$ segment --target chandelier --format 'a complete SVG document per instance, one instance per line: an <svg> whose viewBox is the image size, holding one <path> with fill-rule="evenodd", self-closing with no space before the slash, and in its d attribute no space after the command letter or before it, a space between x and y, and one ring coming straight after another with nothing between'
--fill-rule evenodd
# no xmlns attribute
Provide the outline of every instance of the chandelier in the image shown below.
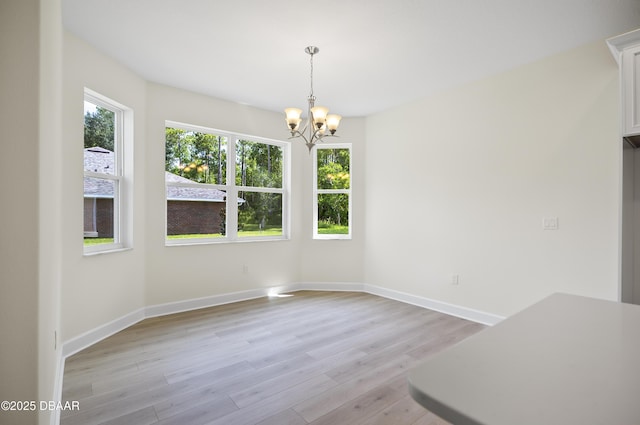
<svg viewBox="0 0 640 425"><path fill-rule="evenodd" d="M302 138L310 151L319 142L325 137L330 136L334 137L342 117L336 114L328 114L328 108L321 106L314 106L316 98L313 92L313 56L319 52L318 48L314 46L309 46L305 48L305 52L310 55L310 67L311 71L310 76L310 93L308 97L308 111L307 118L301 130L300 127L302 110L297 108L285 108L286 119L291 135L290 139L295 138Z"/></svg>

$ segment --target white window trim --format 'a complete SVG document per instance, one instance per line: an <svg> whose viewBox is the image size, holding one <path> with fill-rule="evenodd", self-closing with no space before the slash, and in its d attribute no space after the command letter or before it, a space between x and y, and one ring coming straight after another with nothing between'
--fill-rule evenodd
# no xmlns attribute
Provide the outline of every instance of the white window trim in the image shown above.
<svg viewBox="0 0 640 425"><path fill-rule="evenodd" d="M312 198L313 224L313 231L312 238L318 240L352 240L352 201L353 175L352 171L353 159L353 151L351 143L341 143L327 144L323 143L322 145L317 145L313 151L313 194ZM349 149L349 189L318 189L318 177L317 154L318 149ZM349 199L348 210L348 234L318 234L318 194L347 194Z"/></svg>
<svg viewBox="0 0 640 425"><path fill-rule="evenodd" d="M232 132L174 121L168 120L165 123L165 128L170 127L184 130L221 136L227 138L227 158L226 185L214 184L206 184L210 188L225 191L227 195L227 208L225 228L227 229L225 236L214 238L199 238L169 239L167 233L166 186L191 186L187 183L165 183L165 246L174 246L252 242L290 240L290 218L290 172L291 164L290 143L272 139ZM283 153L282 188L274 188L243 186L236 186L235 179L236 143L241 140L246 140L280 147ZM282 235L276 236L239 236L237 231L238 221L238 193L243 191L282 194ZM202 183L193 185L201 187Z"/></svg>
<svg viewBox="0 0 640 425"><path fill-rule="evenodd" d="M114 202L113 209L114 243L83 246L83 255L91 255L103 253L123 251L132 247L132 231L130 223L132 216L132 191L128 187L132 187L133 173L133 110L118 102L88 88L85 88L83 100L114 112L114 140L115 174L106 174L94 172L84 171L83 177L95 178L114 181Z"/></svg>

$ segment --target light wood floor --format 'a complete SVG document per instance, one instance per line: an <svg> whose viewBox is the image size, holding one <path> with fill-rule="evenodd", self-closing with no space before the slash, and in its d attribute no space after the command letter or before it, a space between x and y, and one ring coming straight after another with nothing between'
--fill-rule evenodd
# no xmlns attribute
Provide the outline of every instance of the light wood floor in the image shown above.
<svg viewBox="0 0 640 425"><path fill-rule="evenodd" d="M367 294L346 292L304 292L294 292L292 297L259 299L145 320L67 359L64 372L63 401L79 401L80 411L62 411L61 425L90 425L99 424L148 425L152 424L209 425L388 424L442 425L446 423L421 407L408 394L406 375L408 370L435 353L483 329L481 325L421 308Z"/></svg>

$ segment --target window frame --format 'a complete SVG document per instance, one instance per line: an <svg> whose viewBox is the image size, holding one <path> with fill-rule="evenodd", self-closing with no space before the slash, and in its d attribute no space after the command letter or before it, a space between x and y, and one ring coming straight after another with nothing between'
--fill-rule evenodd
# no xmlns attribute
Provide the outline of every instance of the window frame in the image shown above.
<svg viewBox="0 0 640 425"><path fill-rule="evenodd" d="M283 141L228 131L170 120L165 120L165 128L175 128L187 131L204 133L226 138L227 151L226 164L226 184L188 183L165 182L164 186L165 210L165 224L164 228L165 240L165 246L175 246L231 243L245 242L280 241L290 239L290 190L291 144ZM225 236L210 238L183 238L169 239L167 232L168 223L167 204L167 190L168 186L181 187L197 187L202 188L203 184L210 188L226 192ZM277 146L282 149L282 188L243 186L236 184L236 157L237 143L242 140ZM241 232L238 232L238 200L240 192L250 192L273 193L282 194L282 234L274 236L241 236Z"/></svg>
<svg viewBox="0 0 640 425"><path fill-rule="evenodd" d="M353 148L351 143L323 143L320 145L316 145L312 152L313 170L313 187L312 206L313 216L312 237L316 240L350 240L353 238L352 221L353 214L352 210L353 200L352 192L353 186ZM317 153L318 149L347 149L349 152L349 189L318 189L318 162ZM348 234L322 234L318 233L318 199L320 194L346 194L348 197Z"/></svg>
<svg viewBox="0 0 640 425"><path fill-rule="evenodd" d="M92 245L85 245L83 236L83 255L89 255L118 251L132 247L132 240L129 222L131 214L127 213L131 204L129 197L130 192L129 188L133 173L132 167L128 160L130 155L129 146L133 144L133 111L126 106L97 92L85 87L84 91L83 102L88 102L114 113L114 174L109 174L89 171L83 170L83 178L92 178L110 181L114 183L113 212L113 243L108 243Z"/></svg>

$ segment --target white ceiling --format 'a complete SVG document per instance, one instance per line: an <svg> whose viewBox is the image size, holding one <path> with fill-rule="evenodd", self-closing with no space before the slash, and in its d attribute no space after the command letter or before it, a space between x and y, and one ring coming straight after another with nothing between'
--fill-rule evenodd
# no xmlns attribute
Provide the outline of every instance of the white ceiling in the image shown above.
<svg viewBox="0 0 640 425"><path fill-rule="evenodd" d="M314 57L314 91L319 103L344 116L365 116L444 89L516 67L555 53L632 30L640 27L640 0L326 0L319 2L304 0L62 0L65 27L148 80L262 108L280 111L289 105L305 109L309 86L309 57L303 50L308 45L317 45L321 52Z"/></svg>

